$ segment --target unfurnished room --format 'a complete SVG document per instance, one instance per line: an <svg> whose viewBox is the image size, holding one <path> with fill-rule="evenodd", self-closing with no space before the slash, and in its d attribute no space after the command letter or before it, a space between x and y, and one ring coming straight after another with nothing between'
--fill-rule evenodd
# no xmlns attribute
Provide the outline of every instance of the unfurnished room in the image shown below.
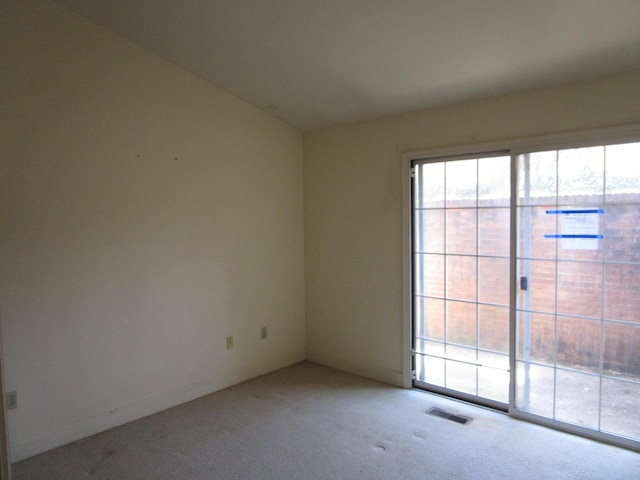
<svg viewBox="0 0 640 480"><path fill-rule="evenodd" d="M636 0L263 0L1 0L0 5L0 393L5 405L0 420L0 471L2 480L149 479L636 479L640 474L640 3Z"/></svg>

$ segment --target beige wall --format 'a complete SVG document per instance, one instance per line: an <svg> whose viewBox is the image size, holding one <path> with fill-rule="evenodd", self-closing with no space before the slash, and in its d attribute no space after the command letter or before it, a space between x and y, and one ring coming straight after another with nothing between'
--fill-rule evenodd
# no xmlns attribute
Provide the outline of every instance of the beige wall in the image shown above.
<svg viewBox="0 0 640 480"><path fill-rule="evenodd" d="M392 117L374 121L311 132L304 135L305 252L306 284L307 358L315 361L401 385L406 361L406 330L403 326L403 204L402 153L414 150L443 148L594 128L640 123L640 72L621 75L583 83Z"/></svg>
<svg viewBox="0 0 640 480"><path fill-rule="evenodd" d="M11 446L16 460L304 359L305 343L301 134L235 98L47 1L13 0L2 3L0 37L2 61L0 147L0 307L2 311L7 390L18 390L19 409L8 412ZM227 351L225 336L235 336L235 349ZM260 326L268 326L269 339L260 341Z"/></svg>

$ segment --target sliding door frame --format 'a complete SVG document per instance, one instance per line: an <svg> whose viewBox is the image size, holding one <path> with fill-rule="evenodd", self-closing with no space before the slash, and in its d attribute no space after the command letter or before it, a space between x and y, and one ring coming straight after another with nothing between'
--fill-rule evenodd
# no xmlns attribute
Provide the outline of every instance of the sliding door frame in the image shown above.
<svg viewBox="0 0 640 480"><path fill-rule="evenodd" d="M640 142L640 123L616 127L567 132L549 135L518 138L496 142L488 142L464 145L457 147L438 148L404 152L402 158L403 200L402 204L403 234L403 279L402 283L403 295L403 384L405 388L414 388L413 319L413 290L412 171L413 163L419 161L452 158L463 156L479 156L505 151L511 156L511 189L510 278L510 371L508 415L559 430L605 442L640 452L639 442L610 434L564 423L519 410L515 408L516 387L515 383L516 353L516 313L517 287L516 283L517 255L517 174L517 156L524 153L571 148L580 148L604 144L632 142Z"/></svg>
<svg viewBox="0 0 640 480"><path fill-rule="evenodd" d="M509 151L492 151L494 152L475 153L471 155L458 155L451 157L443 157L415 160L411 162L412 168L412 211L413 215L412 222L412 241L416 240L416 233L422 229L414 224L417 220L415 214L418 210L427 211L439 210L448 211L473 210L476 217L479 212L498 209L505 210L508 206L491 204L480 205L480 164L481 160L495 161L510 158ZM435 164L445 164L444 171L448 172L448 165L459 161L473 161L476 165L476 189L475 206L467 205L462 207L448 205L449 198L446 193L443 207L424 206L416 199L416 195L421 193L421 186L417 185L420 169ZM417 373L411 376L415 386L430 391L506 412L509 404L509 388L502 391L507 395L502 401L494 397L479 394L481 387L486 388L486 380L480 381L483 373L487 373L487 368L503 370L499 367L476 364L476 394L453 388L447 385L438 385L416 378ZM478 268L481 259L510 259L510 250L505 250L504 257L499 257L496 252L486 253L481 253L479 228L477 223L475 230L476 235L475 254L456 252L452 252L446 247L441 254L446 258L465 258L473 257L476 262L476 292L475 300L452 298L445 292L442 299L445 305L460 304L473 304L477 314L476 323L476 330L480 324L479 308L483 306L500 307L480 298L478 287L482 282ZM418 357L424 360L425 357L438 357L438 355L426 353L416 346L418 332L414 331L412 337L412 346L413 360L412 371L417 372ZM448 353L443 353L441 360L445 361L444 374L446 379L445 384L449 383L449 377L460 379L460 376L449 375L449 368L453 365L465 364L465 361L451 357ZM446 352L450 347L466 350L474 350L471 346L449 341L446 337L442 343ZM477 332L475 350L477 362L481 361L477 357L481 352L487 354L492 349L480 346L480 336ZM420 253L413 246L412 253L415 268L415 254ZM416 308L416 294L412 298L412 308ZM445 172L443 180L447 185L449 175ZM428 256L433 255L434 251L429 252L420 252ZM434 339L421 338L429 343L433 343ZM510 185L510 178L505 179L505 185ZM415 286L416 275L414 273L412 286ZM506 338L507 342L507 348L510 349L510 339ZM424 292L425 298L435 298ZM449 271L449 267L443 266L445 272ZM489 354L500 354L496 350ZM510 290L507 298L510 303ZM415 321L412 321L412 328L415 327ZM445 324L449 325L449 320L445 320ZM445 233L445 240L449 236ZM445 232L449 231L445 227Z"/></svg>
<svg viewBox="0 0 640 480"><path fill-rule="evenodd" d="M8 432L7 417L7 409L5 393L6 392L4 378L4 355L2 331L2 316L0 311L0 403L2 406L2 411L0 415L0 480L11 480L11 463Z"/></svg>

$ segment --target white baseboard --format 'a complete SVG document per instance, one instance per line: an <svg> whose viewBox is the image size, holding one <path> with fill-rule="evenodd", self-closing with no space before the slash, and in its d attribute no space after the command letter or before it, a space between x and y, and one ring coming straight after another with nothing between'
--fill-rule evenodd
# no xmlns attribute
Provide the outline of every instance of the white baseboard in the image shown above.
<svg viewBox="0 0 640 480"><path fill-rule="evenodd" d="M378 366L361 364L340 358L317 352L307 351L307 360L313 362L367 378L379 381L388 384L400 387L404 387L405 382L403 372L389 369Z"/></svg>
<svg viewBox="0 0 640 480"><path fill-rule="evenodd" d="M140 401L102 413L98 415L47 433L36 436L10 446L10 458L13 463L41 453L127 423L201 397L227 387L227 386L214 381L187 386L178 390Z"/></svg>
<svg viewBox="0 0 640 480"><path fill-rule="evenodd" d="M214 380L193 384L177 390L146 399L102 413L98 415L47 433L42 434L10 445L10 456L11 462L16 462L30 457L125 424L196 399L269 372L300 362L304 359L302 352L295 352L281 355L274 359L232 375L227 372Z"/></svg>
<svg viewBox="0 0 640 480"><path fill-rule="evenodd" d="M240 374L245 378L221 378L207 382L190 385L181 389L114 409L56 430L45 433L10 445L10 454L11 462L16 462L125 424L207 395L262 374L302 361L302 356L297 352L291 355L284 355L267 364L263 364L247 377L248 371ZM403 376L401 372L370 365L364 365L320 353L307 352L306 360L396 386L403 387Z"/></svg>

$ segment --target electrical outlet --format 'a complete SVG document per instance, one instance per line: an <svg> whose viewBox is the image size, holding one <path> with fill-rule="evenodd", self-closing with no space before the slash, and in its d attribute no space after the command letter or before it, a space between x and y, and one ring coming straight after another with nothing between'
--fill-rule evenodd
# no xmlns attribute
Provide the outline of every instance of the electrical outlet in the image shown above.
<svg viewBox="0 0 640 480"><path fill-rule="evenodd" d="M265 339L267 338L267 327L265 326L260 328L260 338L264 340Z"/></svg>
<svg viewBox="0 0 640 480"><path fill-rule="evenodd" d="M233 336L228 336L226 339L226 343L227 349L232 349L234 346L234 341Z"/></svg>
<svg viewBox="0 0 640 480"><path fill-rule="evenodd" d="M18 406L17 391L6 392L6 406L7 410L9 410L16 409Z"/></svg>

